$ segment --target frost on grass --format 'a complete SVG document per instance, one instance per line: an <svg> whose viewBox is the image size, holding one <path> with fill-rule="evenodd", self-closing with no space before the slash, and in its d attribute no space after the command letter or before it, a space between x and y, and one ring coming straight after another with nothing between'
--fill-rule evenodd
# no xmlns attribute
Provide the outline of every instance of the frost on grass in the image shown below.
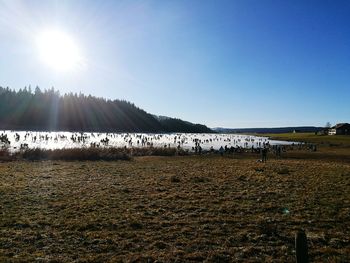
<svg viewBox="0 0 350 263"><path fill-rule="evenodd" d="M233 159L216 156L187 156L183 157L141 157L129 162L22 162L0 163L0 206L1 210L0 225L0 261L51 261L68 262L77 261L86 262L151 261L174 262L240 262L263 261L293 262L295 258L294 243L295 232L302 227L308 234L310 261L350 262L350 205L349 201L350 191L350 165L345 163L310 160L270 160L265 164L258 164L252 159ZM282 169L289 172L278 173Z"/></svg>

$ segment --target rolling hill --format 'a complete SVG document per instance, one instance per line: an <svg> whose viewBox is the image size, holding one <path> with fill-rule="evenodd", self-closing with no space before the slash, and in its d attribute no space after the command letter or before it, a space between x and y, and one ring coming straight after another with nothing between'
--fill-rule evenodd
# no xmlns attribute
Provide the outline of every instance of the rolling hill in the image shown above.
<svg viewBox="0 0 350 263"><path fill-rule="evenodd" d="M88 95L72 93L60 95L59 92L53 89L42 91L37 87L33 93L30 88L25 88L18 91L0 87L0 129L23 130L62 131L93 132L153 132L157 133L164 132L188 132L205 133L213 131L204 125L195 124L175 118L163 117L157 117L139 108L132 103L124 100L111 100Z"/></svg>

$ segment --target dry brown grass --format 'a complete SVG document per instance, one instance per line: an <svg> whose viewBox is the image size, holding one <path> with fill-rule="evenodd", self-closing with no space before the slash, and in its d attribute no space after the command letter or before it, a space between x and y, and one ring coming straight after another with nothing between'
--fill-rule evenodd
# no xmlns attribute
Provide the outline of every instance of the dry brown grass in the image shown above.
<svg viewBox="0 0 350 263"><path fill-rule="evenodd" d="M348 135L316 135L313 133L281 133L279 134L262 134L262 136L267 136L271 138L271 139L292 141L313 143L321 145L350 147L350 136Z"/></svg>
<svg viewBox="0 0 350 263"><path fill-rule="evenodd" d="M43 149L37 148L21 150L13 153L6 149L0 149L0 161L8 161L25 160L29 161L48 160L81 161L94 161L101 160L105 161L130 160L134 156L165 156L188 155L188 151L180 149L172 148L150 147L139 148L111 147L101 148L89 147L87 148L79 148L57 149Z"/></svg>
<svg viewBox="0 0 350 263"><path fill-rule="evenodd" d="M206 156L164 157L139 157L129 162L69 162L57 161L0 163L0 230L0 261L21 262L25 261L88 262L152 262L156 260L163 262L259 262L263 261L294 262L294 233L300 228L304 228L308 236L310 257L312 261L350 262L350 165L345 162L291 159L270 160L265 164L256 162L256 158L229 158L210 155Z"/></svg>

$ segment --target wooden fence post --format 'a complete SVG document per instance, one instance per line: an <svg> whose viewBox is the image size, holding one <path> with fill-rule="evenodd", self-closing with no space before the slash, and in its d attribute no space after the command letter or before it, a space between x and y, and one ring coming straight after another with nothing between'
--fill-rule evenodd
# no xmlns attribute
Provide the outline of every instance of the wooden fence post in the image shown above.
<svg viewBox="0 0 350 263"><path fill-rule="evenodd" d="M295 237L295 241L296 257L296 262L299 263L307 263L309 262L308 255L308 250L307 237L304 230L300 230L296 233Z"/></svg>

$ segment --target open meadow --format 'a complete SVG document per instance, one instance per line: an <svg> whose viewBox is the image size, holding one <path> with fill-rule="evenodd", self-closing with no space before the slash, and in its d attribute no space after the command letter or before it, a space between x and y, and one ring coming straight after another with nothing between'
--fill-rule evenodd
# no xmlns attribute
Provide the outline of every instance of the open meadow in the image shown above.
<svg viewBox="0 0 350 263"><path fill-rule="evenodd" d="M289 133L267 134L262 134L262 136L266 137L266 136L272 139L287 141L294 141L311 143L315 143L323 145L334 146L346 147L350 147L350 136L346 135L318 135L314 133Z"/></svg>
<svg viewBox="0 0 350 263"><path fill-rule="evenodd" d="M348 148L343 148L333 154L326 154L328 148L314 153L306 151L286 153L279 159L271 156L266 163L257 162L259 155L247 154L224 155L210 154L202 156L138 157L128 161L76 161L72 162L58 161L40 161L36 162L20 161L0 163L0 261L19 262L27 261L50 262L257 262L265 261L288 262L295 261L294 235L299 228L305 229L308 239L310 261L318 262L350 262L350 164Z"/></svg>

